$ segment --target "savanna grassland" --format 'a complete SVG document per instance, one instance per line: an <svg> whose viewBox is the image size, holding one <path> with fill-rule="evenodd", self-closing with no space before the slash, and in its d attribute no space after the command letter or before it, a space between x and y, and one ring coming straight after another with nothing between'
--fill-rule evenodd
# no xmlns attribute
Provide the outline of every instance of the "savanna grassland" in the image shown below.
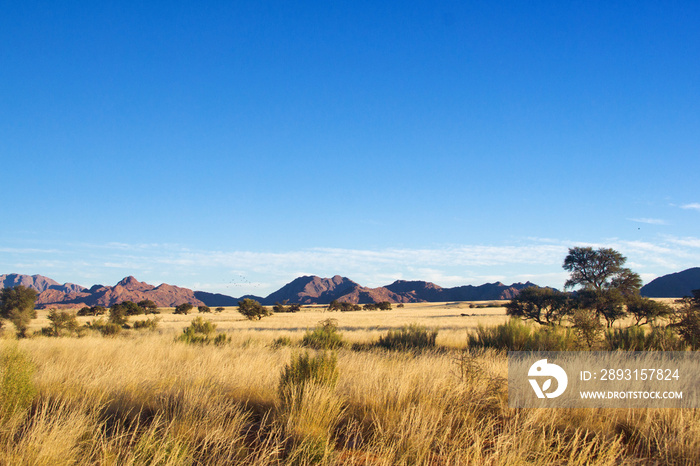
<svg viewBox="0 0 700 466"><path fill-rule="evenodd" d="M700 413L696 410L509 409L507 395L506 353L495 350L466 350L468 335L480 324L487 327L506 322L504 308L470 308L468 303L431 303L384 311L328 313L319 308L247 321L232 308L203 316L217 325L216 331L231 338L221 344L190 344L175 340L198 314L178 315L163 309L157 330L128 330L110 338L91 331L80 337L34 337L15 341L6 327L0 346L4 368L0 406L0 465L117 464L237 464L266 465L301 464L387 465L550 464L700 464ZM413 322L438 331L433 348L421 351L391 351L371 345L388 332ZM332 316L344 344L330 351L300 346L307 331ZM46 311L41 311L30 330L47 325Z"/></svg>

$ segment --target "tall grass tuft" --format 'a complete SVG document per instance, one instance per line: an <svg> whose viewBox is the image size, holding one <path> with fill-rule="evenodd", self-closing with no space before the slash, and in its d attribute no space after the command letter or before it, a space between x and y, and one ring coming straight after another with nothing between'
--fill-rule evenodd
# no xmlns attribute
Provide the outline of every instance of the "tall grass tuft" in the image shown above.
<svg viewBox="0 0 700 466"><path fill-rule="evenodd" d="M16 415L22 415L30 406L37 393L32 380L34 370L34 366L27 356L15 346L8 346L0 351L0 426L12 417Z"/></svg>
<svg viewBox="0 0 700 466"><path fill-rule="evenodd" d="M671 328L654 326L648 333L643 327L635 325L624 329L620 328L609 329L606 331L605 338L606 345L608 350L640 351L681 351L685 350L685 345Z"/></svg>
<svg viewBox="0 0 700 466"><path fill-rule="evenodd" d="M329 456L333 448L332 430L337 424L343 406L333 390L337 383L339 373L336 354L325 352L312 356L307 352L293 356L289 364L284 367L280 378L279 389L281 401L280 418L290 442L287 451L287 464L317 464Z"/></svg>
<svg viewBox="0 0 700 466"><path fill-rule="evenodd" d="M437 330L429 330L424 326L416 324L411 324L396 330L389 330L387 334L379 338L376 346L390 350L421 350L434 348L438 332Z"/></svg>
<svg viewBox="0 0 700 466"><path fill-rule="evenodd" d="M517 318L511 318L508 322L492 327L486 327L479 325L474 333L470 333L468 337L468 347L473 348L488 348L512 351L570 351L578 349L579 345L575 334L570 328L560 327L534 327L526 324Z"/></svg>

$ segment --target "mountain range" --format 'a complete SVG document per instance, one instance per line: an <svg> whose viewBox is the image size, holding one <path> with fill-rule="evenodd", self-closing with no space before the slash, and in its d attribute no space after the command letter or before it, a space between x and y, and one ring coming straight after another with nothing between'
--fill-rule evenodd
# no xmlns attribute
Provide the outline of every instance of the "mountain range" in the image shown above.
<svg viewBox="0 0 700 466"><path fill-rule="evenodd" d="M69 283L61 284L49 278L40 275L0 274L0 285L4 288L20 285L35 289L38 293L36 305L41 308L56 307L109 306L127 300L136 302L146 299L153 300L159 307L169 307L188 302L196 306L235 306L240 299L248 297L267 305L286 301L304 304L327 304L334 300L363 304L374 302L387 301L395 303L511 299L522 289L535 284L529 282L506 285L500 282L474 286L470 285L451 288L443 288L433 283L422 281L408 281L398 280L389 285L375 288L365 287L347 278L337 275L331 278L308 276L299 277L266 297L248 295L237 298L225 295L192 290L166 284L156 286L141 282L132 276L126 277L114 286L96 285L89 288Z"/></svg>
<svg viewBox="0 0 700 466"><path fill-rule="evenodd" d="M192 290L163 283L158 286L139 281L132 276L124 278L114 286L96 285L89 288L69 283L61 284L49 278L40 275L0 274L0 287L9 288L20 285L35 289L38 293L36 305L40 307L76 307L100 305L108 306L128 300L136 302L146 299L153 301L160 307L170 307L187 302L195 306L235 306L242 298L252 298L266 305L287 301L291 303L310 304L327 304L334 300L360 304L384 301L395 303L467 301L511 299L524 288L537 285L530 282L507 285L499 282L474 286L470 285L444 288L430 282L398 280L388 285L375 288L365 287L347 278L337 275L331 278L323 278L316 276L305 276L299 277L265 297L248 295L237 298L221 294ZM641 295L651 297L681 297L691 295L693 289L700 289L700 266L660 277L641 288Z"/></svg>

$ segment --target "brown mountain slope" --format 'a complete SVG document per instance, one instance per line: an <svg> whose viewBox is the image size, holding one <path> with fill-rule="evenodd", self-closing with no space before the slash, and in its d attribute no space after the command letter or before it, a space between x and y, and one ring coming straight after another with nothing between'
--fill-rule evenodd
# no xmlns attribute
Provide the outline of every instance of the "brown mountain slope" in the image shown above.
<svg viewBox="0 0 700 466"><path fill-rule="evenodd" d="M81 292L61 292L57 290L49 289L40 293L37 298L37 307L75 307L100 305L108 307L127 300L137 302L146 299L153 301L160 307L172 307L186 302L196 306L205 304L196 298L192 290L164 284L157 287L144 282L140 282L131 275L117 283L114 287L98 285Z"/></svg>
<svg viewBox="0 0 700 466"><path fill-rule="evenodd" d="M39 275L32 275L32 276L14 273L0 275L0 288L12 288L19 285L34 289L39 293L50 289L68 293L73 292L80 292L86 290L83 286L70 283L66 283L62 285L50 278Z"/></svg>

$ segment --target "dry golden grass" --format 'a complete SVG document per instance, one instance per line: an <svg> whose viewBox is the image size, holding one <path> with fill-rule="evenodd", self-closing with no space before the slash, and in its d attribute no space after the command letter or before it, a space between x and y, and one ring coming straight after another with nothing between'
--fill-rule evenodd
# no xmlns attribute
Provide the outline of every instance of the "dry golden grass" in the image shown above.
<svg viewBox="0 0 700 466"><path fill-rule="evenodd" d="M231 343L220 347L188 345L173 340L194 317L162 314L162 328L156 332L129 331L111 339L92 334L82 338L38 338L0 341L0 351L15 344L33 361L36 397L30 410L0 425L0 465L29 464L243 464L266 465L297 464L409 465L530 464L700 464L700 413L694 410L509 409L507 402L507 367L504 353L488 352L467 356L466 364L459 365L459 351L450 349L416 354L398 352L338 350L338 385L308 389L290 407L280 402L278 386L282 369L301 348L271 345L282 334L300 342L303 332L325 318L335 317L347 342L370 342L387 329L413 322L440 329L438 345L456 348L464 346L467 330L479 324L492 325L506 320L503 309L471 309L463 305L412 305L386 312L329 313L316 310L277 315L253 322L242 320L232 307L222 313L205 315L233 337ZM485 315L465 318L462 313Z"/></svg>

